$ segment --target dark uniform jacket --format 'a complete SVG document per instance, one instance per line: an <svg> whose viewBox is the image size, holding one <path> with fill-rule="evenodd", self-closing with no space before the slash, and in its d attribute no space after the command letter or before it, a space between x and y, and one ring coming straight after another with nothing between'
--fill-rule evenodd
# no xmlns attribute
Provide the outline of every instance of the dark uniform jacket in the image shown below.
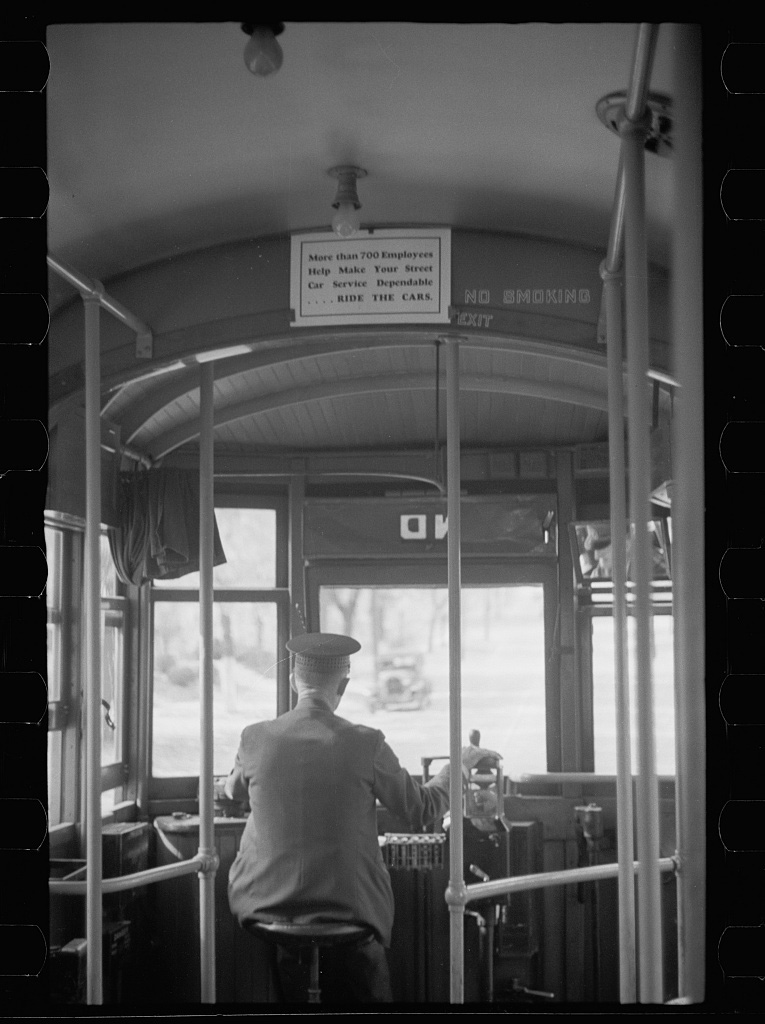
<svg viewBox="0 0 765 1024"><path fill-rule="evenodd" d="M317 697L303 696L296 708L276 719L246 727L226 789L234 799L249 799L251 811L244 830L241 845L229 875L229 904L239 922L287 918L304 923L332 920L350 921L371 925L384 945L390 944L394 906L390 880L377 839L376 798L415 832L443 815L449 806L449 766L428 783L421 786L402 768L381 732L340 718Z"/></svg>

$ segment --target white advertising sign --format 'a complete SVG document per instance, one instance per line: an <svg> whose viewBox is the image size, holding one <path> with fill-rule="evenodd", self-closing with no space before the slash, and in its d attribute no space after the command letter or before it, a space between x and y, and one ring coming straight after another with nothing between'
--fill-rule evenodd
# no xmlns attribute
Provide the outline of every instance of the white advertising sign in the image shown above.
<svg viewBox="0 0 765 1024"><path fill-rule="evenodd" d="M409 323L448 323L451 298L451 229L421 229L362 230L349 239L340 239L332 233L293 234L291 241L290 303L294 314L293 326L346 325Z"/></svg>

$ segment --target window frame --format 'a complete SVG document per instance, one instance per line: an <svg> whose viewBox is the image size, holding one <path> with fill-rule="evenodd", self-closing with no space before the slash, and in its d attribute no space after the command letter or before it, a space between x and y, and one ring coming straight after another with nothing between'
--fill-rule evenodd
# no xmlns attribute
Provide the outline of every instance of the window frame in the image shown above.
<svg viewBox="0 0 765 1024"><path fill-rule="evenodd" d="M156 603L179 602L199 603L199 590L195 588L156 587L147 584L145 621L149 629L149 640L145 659L147 705L146 722L146 748L143 755L146 775L147 797L150 813L161 813L169 809L183 809L192 813L197 809L199 774L157 777L153 775L152 759L153 755L154 649L154 611ZM271 588L213 587L213 602L260 604L275 605L277 649L282 649L289 636L290 593L288 586L287 516L288 508L287 497L220 493L215 495L215 511L226 508L271 509L276 512L275 523L275 586ZM289 666L280 661L277 667L275 704L289 691Z"/></svg>
<svg viewBox="0 0 765 1024"><path fill-rule="evenodd" d="M587 603L580 606L577 611L579 646L579 668L583 698L582 742L583 746L583 771L600 775L604 773L595 771L594 686L594 677L593 632L592 623L595 618L613 618L614 607L612 603L603 602L598 604ZM661 600L651 604L651 615L661 617L673 615L673 605ZM627 619L634 618L636 613L633 605L627 607Z"/></svg>
<svg viewBox="0 0 765 1024"><path fill-rule="evenodd" d="M496 557L475 556L462 559L461 580L462 587L486 587L524 585L539 585L543 587L544 621L546 763L549 769L559 755L561 729L561 720L557 660L554 656L556 611L558 602L558 567L556 558L526 558L514 556ZM321 586L350 587L356 586L387 587L448 586L446 559L407 558L395 561L371 558L315 559L306 568L306 586L309 630L317 630L319 623L319 595Z"/></svg>
<svg viewBox="0 0 765 1024"><path fill-rule="evenodd" d="M48 586L46 581L46 620L58 628L59 685L56 699L48 701L48 733L58 733L57 765L51 765L48 779L56 784L48 792L48 829L58 829L70 826L80 820L81 736L80 724L82 697L74 682L81 675L80 667L83 648L82 634L83 529L68 517L46 511L44 515L44 530L55 530L60 536L60 554L58 596L61 606L57 608L48 605ZM46 560L51 556L46 533ZM49 685L47 659L46 660L46 685ZM52 568L48 560L48 580Z"/></svg>
<svg viewBox="0 0 765 1024"><path fill-rule="evenodd" d="M84 815L84 746L83 742L85 626L83 608L85 523L76 517L46 509L44 516L44 526L61 534L61 556L60 607L45 615L60 631L60 682L58 699L48 702L48 732L61 733L57 770L52 766L49 775L59 783L48 796L49 828L63 828L81 821ZM130 638L131 634L130 603L126 587L117 579L117 595L100 596L100 611L121 614L122 648L120 666L122 678L119 706L109 708L120 732L118 744L120 759L101 766L100 785L102 795L116 789L115 804L122 798L129 777L131 733L128 710L132 706ZM99 542L108 535L110 527L101 524ZM113 811L105 809L102 818L110 817Z"/></svg>
<svg viewBox="0 0 765 1024"><path fill-rule="evenodd" d="M117 577L116 586L117 594L100 596L101 630L101 675L103 688L104 670L104 618L108 618L110 613L119 615L121 619L120 630L122 638L121 649L121 672L122 676L118 704L113 701L108 711L118 732L116 747L119 753L117 760L101 765L102 818L110 817L113 810L104 806L104 794L117 790L113 804L121 803L130 773L130 734L128 710L132 703L130 690L131 668L131 623L130 606L126 585ZM100 540L108 539L112 528L101 525ZM106 717L107 709L102 706L102 718Z"/></svg>

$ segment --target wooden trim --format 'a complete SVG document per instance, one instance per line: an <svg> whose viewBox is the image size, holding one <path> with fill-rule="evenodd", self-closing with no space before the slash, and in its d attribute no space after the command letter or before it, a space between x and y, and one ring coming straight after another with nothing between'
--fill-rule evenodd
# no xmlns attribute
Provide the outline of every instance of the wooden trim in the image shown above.
<svg viewBox="0 0 765 1024"><path fill-rule="evenodd" d="M260 603L289 604L289 590L285 588L274 588L269 590L221 589L214 591L214 601L224 603ZM152 589L151 594L153 603L170 602L185 602L198 603L200 591L196 588L182 589Z"/></svg>
<svg viewBox="0 0 765 1024"><path fill-rule="evenodd" d="M565 770L579 770L581 758L581 690L576 672L576 633L574 617L574 586L572 556L564 531L559 530L558 561L559 652L560 736L560 769ZM575 517L573 469L573 460L570 452L560 452L558 456L558 524L571 522Z"/></svg>

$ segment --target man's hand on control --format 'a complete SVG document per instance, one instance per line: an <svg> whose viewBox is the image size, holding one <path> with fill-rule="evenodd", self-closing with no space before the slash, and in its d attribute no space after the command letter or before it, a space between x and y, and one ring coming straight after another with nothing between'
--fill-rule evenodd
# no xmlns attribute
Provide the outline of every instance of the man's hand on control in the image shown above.
<svg viewBox="0 0 765 1024"><path fill-rule="evenodd" d="M485 759L492 761L494 767L501 758L501 755L496 751L471 744L462 748L461 757L463 772L467 778L471 769Z"/></svg>

